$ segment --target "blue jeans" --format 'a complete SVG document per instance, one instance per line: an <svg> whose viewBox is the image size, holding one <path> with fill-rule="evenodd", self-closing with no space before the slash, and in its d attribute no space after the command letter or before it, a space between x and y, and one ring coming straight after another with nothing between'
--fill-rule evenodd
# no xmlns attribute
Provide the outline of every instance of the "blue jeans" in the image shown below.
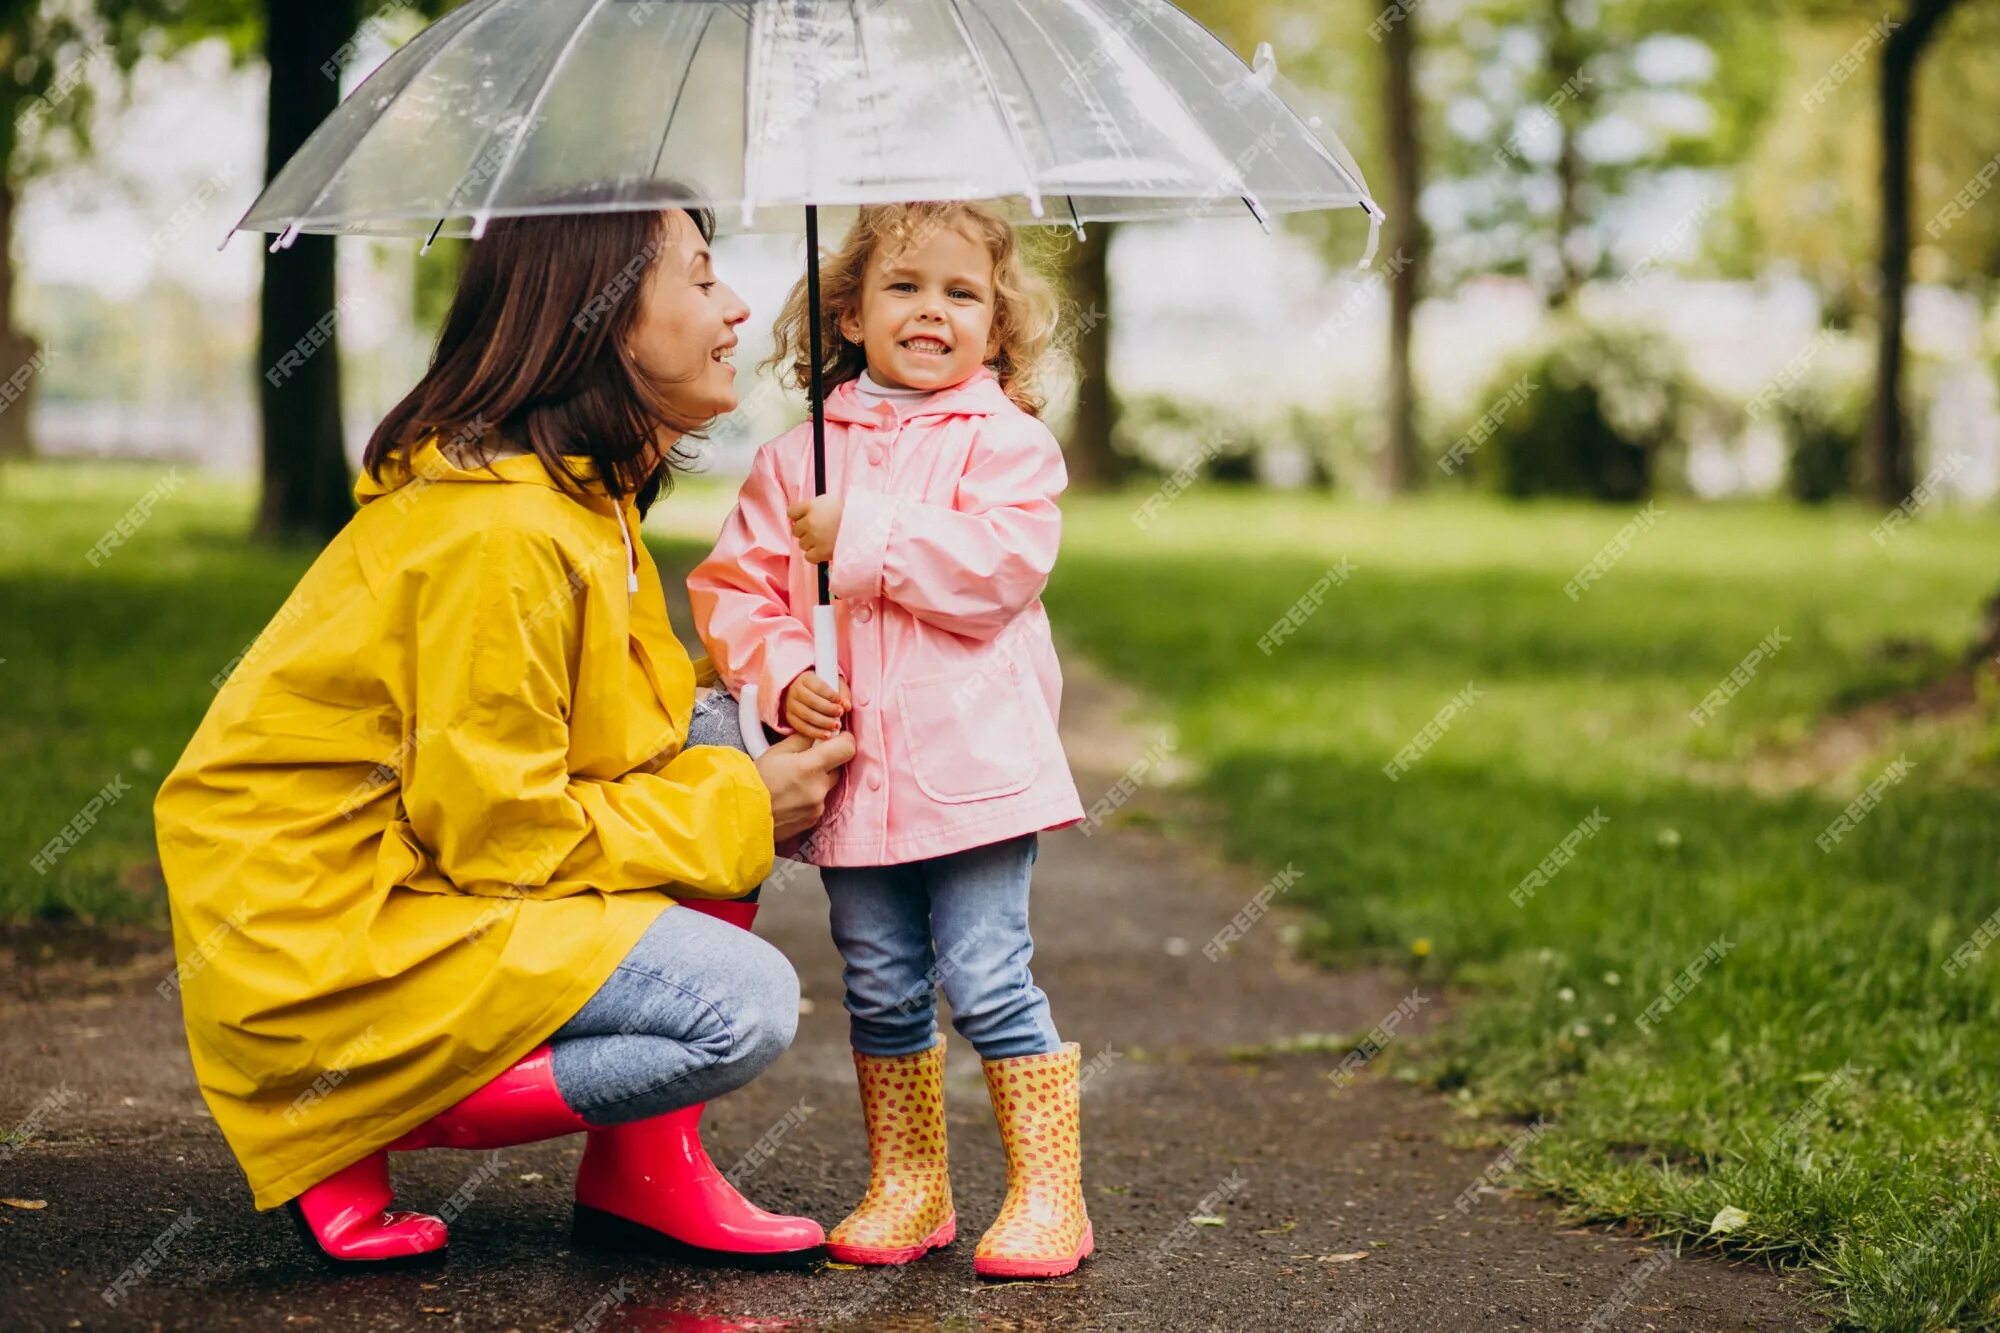
<svg viewBox="0 0 2000 1333"><path fill-rule="evenodd" d="M746 930L694 911L668 909L661 913L598 992L550 1038L556 1088L571 1108L591 1123L609 1125L649 1118L727 1093L757 1077L792 1043L798 1020L799 982L790 964L776 948ZM700 704L691 721L687 745L724 744L741 749L733 702L726 693Z"/></svg>
<svg viewBox="0 0 2000 1333"><path fill-rule="evenodd" d="M843 959L851 1044L861 1054L900 1057L930 1048L936 1042L936 991L941 986L951 1006L954 1027L987 1061L1052 1052L1061 1046L1045 993L1034 983L1029 967L1033 948L1028 919L1031 868L1038 855L1038 834L912 863L878 867L821 867L821 875L829 896L832 932Z"/></svg>

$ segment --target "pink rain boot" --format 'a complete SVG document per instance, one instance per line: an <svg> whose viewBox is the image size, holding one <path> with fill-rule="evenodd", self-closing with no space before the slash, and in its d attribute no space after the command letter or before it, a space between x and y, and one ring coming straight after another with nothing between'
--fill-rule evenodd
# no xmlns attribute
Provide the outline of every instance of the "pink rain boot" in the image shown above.
<svg viewBox="0 0 2000 1333"><path fill-rule="evenodd" d="M436 1217L408 1211L388 1211L393 1199L389 1183L387 1152L377 1151L304 1191L285 1205L304 1238L326 1261L339 1265L395 1267L441 1262L446 1256L448 1233L445 1224Z"/></svg>
<svg viewBox="0 0 2000 1333"><path fill-rule="evenodd" d="M590 1126L568 1106L555 1085L551 1047L543 1043L491 1082L389 1145L391 1150L404 1151L432 1148L489 1149L530 1143L588 1130Z"/></svg>
<svg viewBox="0 0 2000 1333"><path fill-rule="evenodd" d="M587 1131L585 1153L578 1173L574 1230L578 1241L638 1249L696 1263L754 1269L813 1268L825 1258L824 1231L812 1219L772 1214L748 1202L712 1163L699 1138L699 1122L704 1106L696 1104L647 1120ZM680 905L750 930L758 908L754 901L687 901Z"/></svg>

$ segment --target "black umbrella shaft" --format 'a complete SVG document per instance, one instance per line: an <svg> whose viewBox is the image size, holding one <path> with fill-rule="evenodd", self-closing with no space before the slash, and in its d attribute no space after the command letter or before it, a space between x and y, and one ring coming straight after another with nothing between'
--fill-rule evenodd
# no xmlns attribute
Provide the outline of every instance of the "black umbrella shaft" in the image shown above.
<svg viewBox="0 0 2000 1333"><path fill-rule="evenodd" d="M807 274L809 318L810 398L813 415L814 478L815 496L825 495L827 488L826 473L821 302L817 206L808 204L806 208ZM821 562L817 569L819 605L831 604L829 562Z"/></svg>

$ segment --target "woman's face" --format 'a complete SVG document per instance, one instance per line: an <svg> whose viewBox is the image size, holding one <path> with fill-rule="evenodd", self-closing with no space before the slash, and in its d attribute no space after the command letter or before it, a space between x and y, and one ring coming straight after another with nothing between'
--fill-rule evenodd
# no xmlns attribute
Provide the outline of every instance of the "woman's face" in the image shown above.
<svg viewBox="0 0 2000 1333"><path fill-rule="evenodd" d="M739 296L715 276L711 252L691 219L680 209L665 211L665 226L658 255L640 292L640 305L627 348L644 369L662 383L662 391L671 407L685 419L705 421L726 414L737 407L736 368L729 362L737 343L736 329L751 313Z"/></svg>
<svg viewBox="0 0 2000 1333"><path fill-rule="evenodd" d="M871 376L885 386L933 390L955 386L970 377L995 351L992 336L995 308L994 261L982 243L956 226L938 226L915 243L893 253L878 245L863 274L859 313L851 312L839 321L844 336L863 345Z"/></svg>

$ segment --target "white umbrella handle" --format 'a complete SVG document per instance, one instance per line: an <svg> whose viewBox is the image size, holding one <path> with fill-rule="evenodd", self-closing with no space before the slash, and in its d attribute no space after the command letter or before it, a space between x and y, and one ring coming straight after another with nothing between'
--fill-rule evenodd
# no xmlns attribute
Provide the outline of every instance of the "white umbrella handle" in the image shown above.
<svg viewBox="0 0 2000 1333"><path fill-rule="evenodd" d="M830 605L816 606L814 615L815 671L821 678L839 688L839 676L834 608ZM758 685L746 684L742 692L739 709L739 726L745 749L753 759L760 757L769 749L758 705Z"/></svg>

